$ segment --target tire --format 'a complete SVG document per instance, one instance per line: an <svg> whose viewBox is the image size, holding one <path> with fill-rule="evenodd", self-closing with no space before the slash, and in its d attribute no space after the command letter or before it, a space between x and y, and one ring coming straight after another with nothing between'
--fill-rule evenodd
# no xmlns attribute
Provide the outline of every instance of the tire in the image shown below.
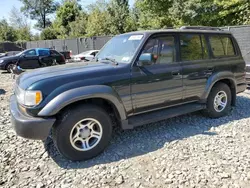
<svg viewBox="0 0 250 188"><path fill-rule="evenodd" d="M11 63L7 65L6 68L7 72L10 73L11 73L11 69L12 69L14 65L15 64Z"/></svg>
<svg viewBox="0 0 250 188"><path fill-rule="evenodd" d="M207 108L203 111L205 115L210 117L213 118L217 118L225 116L229 114L231 110L231 108L232 96L231 91L228 85L223 83L218 83L212 88L207 100ZM224 102L224 106L219 104L223 104ZM221 99L217 99L220 98L221 97ZM217 102L220 101L222 102ZM220 97L218 97L219 95ZM217 97L219 98L216 98Z"/></svg>
<svg viewBox="0 0 250 188"><path fill-rule="evenodd" d="M80 161L90 159L96 156L102 152L108 145L111 139L112 133L112 122L110 116L101 108L97 106L93 105L82 105L75 108L71 108L66 111L62 113L61 118L57 121L56 125L52 129L52 135L54 143L60 153L65 157L73 161ZM89 127L85 125L90 123ZM99 138L96 137L99 133ZM85 126L84 128L83 123Z"/></svg>

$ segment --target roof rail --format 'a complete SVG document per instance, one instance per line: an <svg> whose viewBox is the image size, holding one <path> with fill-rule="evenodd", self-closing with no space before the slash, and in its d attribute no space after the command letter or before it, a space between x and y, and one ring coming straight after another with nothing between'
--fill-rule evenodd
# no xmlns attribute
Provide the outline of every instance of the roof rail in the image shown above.
<svg viewBox="0 0 250 188"><path fill-rule="evenodd" d="M201 30L221 30L219 31L223 30L217 27L202 26L183 26L179 28L182 30L188 29Z"/></svg>

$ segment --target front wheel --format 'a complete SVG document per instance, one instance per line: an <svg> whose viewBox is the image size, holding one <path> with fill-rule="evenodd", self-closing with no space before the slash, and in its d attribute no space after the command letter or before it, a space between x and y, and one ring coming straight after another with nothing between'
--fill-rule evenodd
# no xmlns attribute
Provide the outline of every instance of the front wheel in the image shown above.
<svg viewBox="0 0 250 188"><path fill-rule="evenodd" d="M13 70L14 65L15 64L11 63L7 65L6 69L8 73L11 73L12 68Z"/></svg>
<svg viewBox="0 0 250 188"><path fill-rule="evenodd" d="M72 108L68 110L62 114L61 118L53 128L53 139L56 146L60 153L67 158L71 160L76 161L86 160L92 158L96 156L104 150L108 145L112 135L112 122L108 114L101 108L97 106L93 105L84 105L72 109Z"/></svg>
<svg viewBox="0 0 250 188"><path fill-rule="evenodd" d="M228 85L223 83L217 83L212 89L208 97L207 102L207 109L204 111L206 115L212 118L218 118L223 116L228 115L231 109L231 105L232 99L231 91Z"/></svg>

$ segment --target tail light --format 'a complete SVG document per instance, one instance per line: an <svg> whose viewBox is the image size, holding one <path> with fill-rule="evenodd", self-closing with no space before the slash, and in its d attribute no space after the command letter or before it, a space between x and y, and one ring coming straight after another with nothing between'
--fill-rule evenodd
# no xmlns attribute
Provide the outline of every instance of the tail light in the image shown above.
<svg viewBox="0 0 250 188"><path fill-rule="evenodd" d="M62 55L62 59L65 63L66 60L64 55Z"/></svg>

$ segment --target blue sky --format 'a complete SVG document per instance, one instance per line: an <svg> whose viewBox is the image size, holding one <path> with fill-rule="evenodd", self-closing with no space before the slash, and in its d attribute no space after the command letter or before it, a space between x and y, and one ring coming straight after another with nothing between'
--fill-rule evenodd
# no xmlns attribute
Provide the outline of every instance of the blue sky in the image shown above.
<svg viewBox="0 0 250 188"><path fill-rule="evenodd" d="M22 5L19 0L0 0L0 19L4 18L8 19L9 18L10 12L13 6L14 6L19 9ZM95 2L97 0L81 0L81 5L82 3L83 8L90 4ZM129 1L131 5L133 4L135 0L129 0ZM34 23L35 22L31 22L32 26ZM31 31L35 32L37 31L33 30Z"/></svg>

